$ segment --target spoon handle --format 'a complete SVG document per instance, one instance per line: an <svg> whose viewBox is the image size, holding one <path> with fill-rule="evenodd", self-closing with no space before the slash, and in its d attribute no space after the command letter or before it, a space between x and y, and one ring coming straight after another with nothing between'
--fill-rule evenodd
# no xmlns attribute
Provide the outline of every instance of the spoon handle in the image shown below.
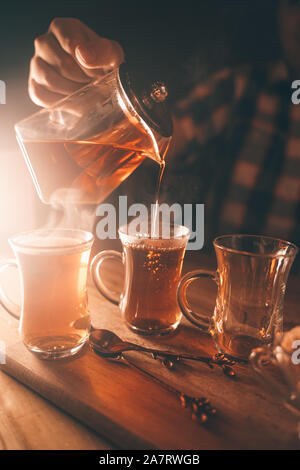
<svg viewBox="0 0 300 470"><path fill-rule="evenodd" d="M127 343L128 347L127 351L134 350L139 352L143 352L150 353L153 359L161 359L164 365L168 368L172 368L177 361L184 360L189 360L201 362L207 364L211 369L215 365L222 368L224 374L231 378L235 378L236 374L232 367L238 362L242 362L225 355L226 354L216 354L211 357L207 356L203 356L188 354L180 354L167 351L158 350L152 349L137 345L133 343Z"/></svg>
<svg viewBox="0 0 300 470"><path fill-rule="evenodd" d="M210 357L206 356L195 355L189 354L180 354L169 351L159 350L149 348L145 347L132 343L127 343L131 350L134 350L139 352L143 352L151 354L154 358L158 358L158 357L166 359L183 360L192 360L202 362L208 364L212 362Z"/></svg>

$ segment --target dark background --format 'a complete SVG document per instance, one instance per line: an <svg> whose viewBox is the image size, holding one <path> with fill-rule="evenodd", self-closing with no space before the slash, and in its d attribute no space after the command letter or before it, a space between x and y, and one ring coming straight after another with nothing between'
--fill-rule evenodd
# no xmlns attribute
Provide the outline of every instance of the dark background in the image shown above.
<svg viewBox="0 0 300 470"><path fill-rule="evenodd" d="M264 60L278 53L274 13L276 0L160 0L145 1L127 0L103 0L43 1L10 2L6 0L0 11L0 68L1 78L8 81L12 76L26 79L29 61L33 53L33 39L46 31L53 17L61 16L77 17L86 23L100 35L118 40L125 49L127 60L161 76L172 84L174 91L172 96L179 92L184 82L196 79L226 65L256 60Z"/></svg>
<svg viewBox="0 0 300 470"><path fill-rule="evenodd" d="M227 65L264 61L278 55L278 41L276 35L276 0L181 0L142 1L110 0L37 1L15 2L6 0L0 7L0 80L5 80L7 87L7 105L0 105L0 218L7 220L4 232L0 234L0 247L2 236L5 240L9 233L32 225L32 214L41 204L37 197L20 152L16 143L13 124L38 109L30 100L27 93L27 82L29 62L32 55L34 38L46 32L52 19L59 16L77 17L87 24L102 36L118 40L125 50L126 59L136 67L145 70L154 78L163 79L169 84L170 100L177 100L192 83ZM13 218L15 223L8 221Z"/></svg>
<svg viewBox="0 0 300 470"><path fill-rule="evenodd" d="M125 50L127 60L150 73L156 78L166 80L170 89L170 99L177 99L191 83L226 65L252 61L264 60L278 54L278 46L274 16L276 0L160 0L145 1L127 0L105 0L41 1L11 2L7 1L0 8L0 79L6 81L8 88L8 106L14 107L16 95L19 106L15 107L16 119L27 114L21 110L30 106L26 91L29 61L33 53L33 38L45 33L53 17L61 16L78 17L101 35L118 40ZM19 84L17 92L14 86L17 80Z"/></svg>

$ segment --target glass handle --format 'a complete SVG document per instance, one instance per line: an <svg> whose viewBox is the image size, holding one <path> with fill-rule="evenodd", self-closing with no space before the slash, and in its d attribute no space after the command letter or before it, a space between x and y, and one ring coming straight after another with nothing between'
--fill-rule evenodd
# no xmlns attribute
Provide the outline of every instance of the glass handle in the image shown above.
<svg viewBox="0 0 300 470"><path fill-rule="evenodd" d="M189 285L195 280L201 278L209 278L217 283L216 271L200 270L195 270L188 273L182 278L179 284L177 294L178 303L184 316L192 323L198 327L205 332L209 332L210 324L212 315L203 315L199 313L193 312L187 300L186 292Z"/></svg>
<svg viewBox="0 0 300 470"><path fill-rule="evenodd" d="M19 305L18 305L7 297L3 289L0 284L0 303L11 316L18 320L20 319L21 310ZM5 270L7 268L12 266L17 268L18 270L18 266L16 260L12 259L6 259L0 261L0 272Z"/></svg>
<svg viewBox="0 0 300 470"><path fill-rule="evenodd" d="M106 250L97 254L93 259L90 266L90 270L92 278L99 292L108 300L114 304L119 305L120 301L121 293L119 293L112 291L106 287L101 277L100 273L100 269L102 264L105 260L112 259L119 259L123 264L123 258L122 253L115 251L110 250Z"/></svg>

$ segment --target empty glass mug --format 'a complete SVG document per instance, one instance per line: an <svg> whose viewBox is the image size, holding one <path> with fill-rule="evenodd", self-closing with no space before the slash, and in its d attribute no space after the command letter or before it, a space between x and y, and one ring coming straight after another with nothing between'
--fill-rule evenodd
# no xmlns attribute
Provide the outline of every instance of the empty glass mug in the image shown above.
<svg viewBox="0 0 300 470"><path fill-rule="evenodd" d="M161 236L154 237L149 233L131 233L127 226L119 229L119 234L123 249L123 253L112 251L103 251L96 255L91 263L91 271L94 282L101 294L114 304L119 305L123 317L127 325L135 332L149 335L164 334L176 329L180 322L182 315L177 302L176 293L181 274L182 265L186 247L189 237L189 229L183 226L171 226L169 235L165 238ZM121 261L125 268L125 280L122 294L112 292L105 286L100 273L101 264L107 259L116 259Z"/></svg>
<svg viewBox="0 0 300 470"><path fill-rule="evenodd" d="M264 236L240 235L219 236L213 241L216 254L218 267L217 271L197 270L190 272L182 278L178 290L178 302L184 315L194 324L204 331L209 332L213 337L218 348L222 352L240 359L247 360L252 349L261 345L271 343L276 335L282 333L283 317L283 304L287 280L291 266L299 248L291 243L282 240ZM187 301L186 292L188 285L196 279L204 277L209 278L215 281L218 287L218 292L213 316L200 314L193 311Z"/></svg>
<svg viewBox="0 0 300 470"><path fill-rule="evenodd" d="M81 349L88 339L90 327L90 316L88 311L86 286L88 265L92 244L94 239L92 234L81 230L63 229L45 230L22 233L8 239L17 259L0 260L0 271L10 266L17 267L20 275L22 293L22 303L21 308L7 297L0 286L0 304L14 317L20 320L19 330L24 343L29 350L43 359L54 359L71 356Z"/></svg>

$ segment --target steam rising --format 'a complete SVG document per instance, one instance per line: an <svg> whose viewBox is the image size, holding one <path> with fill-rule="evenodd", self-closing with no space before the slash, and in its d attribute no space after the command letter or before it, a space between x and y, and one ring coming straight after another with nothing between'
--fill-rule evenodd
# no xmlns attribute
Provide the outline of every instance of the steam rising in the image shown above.
<svg viewBox="0 0 300 470"><path fill-rule="evenodd" d="M75 229L79 229L92 232L95 222L96 216L95 211L96 209L94 205L88 205L75 203L73 202L79 200L78 190L71 188L61 188L52 194L50 202L51 210L50 216L44 228L49 229L59 229L64 228Z"/></svg>

